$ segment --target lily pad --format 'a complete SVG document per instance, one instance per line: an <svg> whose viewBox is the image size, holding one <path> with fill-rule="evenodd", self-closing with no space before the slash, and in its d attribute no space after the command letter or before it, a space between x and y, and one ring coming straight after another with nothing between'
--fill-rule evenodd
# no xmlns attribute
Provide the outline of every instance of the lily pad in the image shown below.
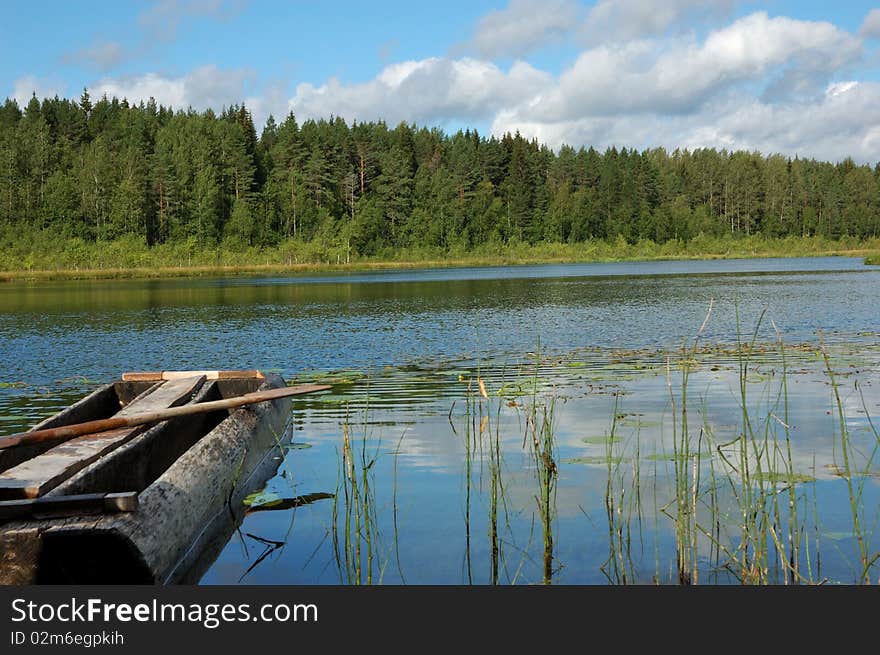
<svg viewBox="0 0 880 655"><path fill-rule="evenodd" d="M772 483L791 484L814 482L815 478L807 474L771 471L753 475L753 479Z"/></svg>
<svg viewBox="0 0 880 655"><path fill-rule="evenodd" d="M602 445L610 443L619 443L623 441L623 439L619 437L601 436L594 437L586 437L581 439L582 443L593 445Z"/></svg>
<svg viewBox="0 0 880 655"><path fill-rule="evenodd" d="M710 452L701 452L697 453L693 452L689 452L686 457L684 453L655 453L642 458L648 461L689 461L695 457L699 457L701 460L710 458L713 454Z"/></svg>
<svg viewBox="0 0 880 655"><path fill-rule="evenodd" d="M333 498L334 494L323 492L313 493L295 497L282 497L274 493L265 490L248 495L243 502L248 508L247 513L272 510L284 510L311 504L317 500Z"/></svg>
<svg viewBox="0 0 880 655"><path fill-rule="evenodd" d="M619 419L618 424L625 427L644 428L660 427L663 423L658 420L649 420L626 417L628 418Z"/></svg>
<svg viewBox="0 0 880 655"><path fill-rule="evenodd" d="M281 502L282 497L276 493L265 489L263 489L252 493L245 497L243 504L248 507L263 506L270 506Z"/></svg>
<svg viewBox="0 0 880 655"><path fill-rule="evenodd" d="M291 442L281 447L285 450L298 450L309 449L313 447L312 444L307 443L303 442Z"/></svg>
<svg viewBox="0 0 880 655"><path fill-rule="evenodd" d="M584 456L586 457L568 458L561 461L565 464L574 464L597 465L619 464L623 461L623 457L615 456L610 458L603 456Z"/></svg>

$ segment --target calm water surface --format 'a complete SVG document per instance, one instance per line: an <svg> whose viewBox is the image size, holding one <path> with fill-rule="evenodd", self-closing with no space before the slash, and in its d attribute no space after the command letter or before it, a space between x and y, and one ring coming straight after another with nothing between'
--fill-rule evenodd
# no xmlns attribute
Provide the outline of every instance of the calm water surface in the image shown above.
<svg viewBox="0 0 880 655"><path fill-rule="evenodd" d="M0 425L5 433L20 430L126 370L230 368L277 370L289 380L329 380L333 392L296 401L290 428L293 443L257 504L299 507L252 512L205 575L204 583L336 583L353 581L423 583L541 582L546 575L543 524L529 428L532 408L550 408L556 471L551 517L553 582L565 583L674 581L675 538L667 504L674 494L673 426L681 434L681 344L692 342L713 303L688 387L690 427L698 452L731 441L750 426L768 439L791 439L798 508L820 532L821 571L811 570L811 578L848 582L857 548L845 478L841 478L840 423L817 346L819 329L832 356L856 461L867 527L876 525L880 494L873 450L878 442L869 417L878 415L880 269L846 257L443 269L314 277L39 283L0 285ZM736 475L713 487L707 483L715 464L699 462L698 506L713 508L714 524L730 551L719 556L710 539L697 545L702 582L735 582L723 561L739 544ZM360 464L376 460L359 479L370 483L369 528L343 529L347 508L340 458L345 431ZM750 424L743 423L736 325L744 339L760 343L745 373ZM788 410L785 414L781 357L774 345L778 335L792 348L786 360ZM609 525L626 525L626 557L621 557ZM354 548L366 536L359 566L352 565ZM477 378L484 379L489 399L478 396ZM340 493L305 504L313 493ZM616 498L617 515L608 515L608 498ZM872 532L865 540L875 552L880 545ZM493 438L501 455L491 457Z"/></svg>

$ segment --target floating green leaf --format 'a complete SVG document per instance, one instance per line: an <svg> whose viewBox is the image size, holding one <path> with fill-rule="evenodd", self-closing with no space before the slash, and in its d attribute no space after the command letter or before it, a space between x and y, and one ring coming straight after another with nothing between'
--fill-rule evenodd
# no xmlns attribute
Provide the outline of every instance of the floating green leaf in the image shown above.
<svg viewBox="0 0 880 655"><path fill-rule="evenodd" d="M310 504L318 500L333 498L334 494L323 492L313 493L295 497L287 497L283 498L271 492L257 492L250 495L245 499L244 504L249 508L246 513L251 513L261 511L276 511L290 509Z"/></svg>
<svg viewBox="0 0 880 655"><path fill-rule="evenodd" d="M791 472L766 471L754 475L752 479L777 484L796 484L801 483L814 482L815 478L809 475Z"/></svg>
<svg viewBox="0 0 880 655"><path fill-rule="evenodd" d="M309 449L313 447L312 444L307 443L303 442L291 442L281 447L285 450L298 450Z"/></svg>
<svg viewBox="0 0 880 655"><path fill-rule="evenodd" d="M600 445L612 443L619 443L623 441L623 439L618 437L602 436L598 436L594 437L586 437L580 440L584 443L592 445Z"/></svg>
<svg viewBox="0 0 880 655"><path fill-rule="evenodd" d="M707 459L711 457L713 453L704 451L702 452L674 453L655 453L642 458L648 461L689 461L697 456L700 459Z"/></svg>
<svg viewBox="0 0 880 655"><path fill-rule="evenodd" d="M570 458L562 460L564 464L575 464L598 465L619 464L623 461L623 457L617 456L612 457L600 456L586 456L584 457Z"/></svg>

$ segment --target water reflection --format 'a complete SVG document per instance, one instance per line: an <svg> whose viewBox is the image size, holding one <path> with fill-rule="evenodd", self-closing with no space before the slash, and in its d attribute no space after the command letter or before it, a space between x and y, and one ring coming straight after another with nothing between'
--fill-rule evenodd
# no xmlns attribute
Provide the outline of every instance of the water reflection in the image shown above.
<svg viewBox="0 0 880 655"><path fill-rule="evenodd" d="M715 298L716 308L705 338L729 343L735 340L735 303L744 324L751 324L766 307L790 342L815 339L815 329L823 326L830 340L846 340L876 330L874 312L880 270L843 257L806 260L745 260L738 262L673 262L535 267L375 274L355 277L231 280L78 282L0 285L0 359L4 364L4 382L20 381L45 386L72 374L103 381L123 371L157 368L237 368L245 364L291 374L304 369L356 368L373 370L410 363L442 366L444 362L526 352L540 339L546 351L566 351L585 346L632 348L677 346L702 320L708 298ZM768 325L761 337L774 338Z"/></svg>
<svg viewBox="0 0 880 655"><path fill-rule="evenodd" d="M691 450L682 456L672 425L674 410L681 437L681 404L673 410L665 362L650 352L615 367L608 352L545 358L538 365L426 371L394 372L336 387L331 395L297 399L297 439L313 446L288 452L286 465L299 493L324 488L337 479L343 433L358 429L368 458L356 458L355 481L369 481L369 506L359 516L369 518L372 560L365 560L368 545L362 540L359 561L355 556L355 536L365 537L366 523L350 533L349 550L326 539L341 519L325 504L294 508L296 523L283 553L270 563L262 582L317 583L360 582L385 583L674 583L682 581L676 554L687 546L687 581L695 583L738 582L744 569L764 560L754 554L755 537L739 535L746 465L751 489L763 489L759 502L777 514L761 534L784 538L794 506L800 537L798 581L855 581L851 565L856 542L841 474L841 446L828 378L815 354L805 349L787 354L788 409L783 408L781 360L767 352L747 367L745 376L750 428L765 447L759 477L751 447L740 452L737 443L744 431L739 362L732 356L700 354L689 376ZM873 384L880 362L877 351L853 352L842 347L832 352L846 376L840 385L854 458L850 465L862 493L862 509L874 523L880 502L880 467L873 457L879 438L869 428L865 412L878 411L880 394ZM203 579L206 584L233 581L225 572L249 567L230 546ZM759 572L767 581L795 581L788 569L774 559ZM679 403L681 373L671 361L671 381ZM694 508L687 533L678 532L686 506ZM261 536L272 539L273 524L260 517ZM287 530L288 522L279 511L274 534ZM875 552L880 543L873 532L864 536ZM353 512L358 498L351 489L346 511ZM541 439L544 424L554 436L551 444ZM485 398L478 389L478 375L488 392ZM676 497L689 503L676 510Z"/></svg>
<svg viewBox="0 0 880 655"><path fill-rule="evenodd" d="M854 580L851 565L856 544L846 480L858 485L863 509L880 508L876 434L868 418L880 415L876 313L880 273L853 260L829 258L726 263L691 262L393 273L317 279L217 280L7 285L0 287L1 425L6 433L21 430L125 370L252 367L280 371L288 380L329 382L333 392L295 400L294 442L312 447L287 449L281 472L269 485L279 502L271 511L249 511L238 537L227 544L201 581L208 583L607 583L679 582L687 569L690 582L737 582L745 569L784 581ZM688 429L694 449L680 455L682 351L703 320L710 297L716 302L688 381ZM758 455L737 450L744 427L741 381L746 386L751 432L766 436L767 452L785 454L751 475L749 486L720 459L722 452L737 471L755 465ZM788 346L784 372L770 321L763 323L744 378L736 351L737 321L749 331L763 311L774 320ZM840 420L818 347L819 327L829 343L851 446L849 474L841 457ZM769 562L757 536L794 541L801 535L791 562ZM768 523L743 534L741 508L769 506ZM345 430L351 434L349 468L342 468ZM747 498L759 477L764 496ZM876 553L877 535L862 536ZM554 440L542 441L545 422Z"/></svg>

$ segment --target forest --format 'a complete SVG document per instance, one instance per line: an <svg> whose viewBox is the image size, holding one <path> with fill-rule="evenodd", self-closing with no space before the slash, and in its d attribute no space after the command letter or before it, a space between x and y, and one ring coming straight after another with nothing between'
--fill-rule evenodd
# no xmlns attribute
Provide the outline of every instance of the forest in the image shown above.
<svg viewBox="0 0 880 655"><path fill-rule="evenodd" d="M85 89L80 99L32 98L23 109L10 98L0 108L0 240L34 248L48 238L86 245L120 241L152 248L181 243L193 252L221 247L228 251L269 249L285 242L314 244L316 251L343 252L346 259L381 256L419 248L464 252L489 244L576 244L600 240L627 244L685 242L699 237L805 237L869 239L880 233L880 166L860 165L849 159L834 163L775 154L709 149L684 150L571 147L552 148L516 133L495 137L468 130L447 134L442 129L402 123L393 127L381 122L347 122L337 117L299 122L292 112L278 123L271 115L259 135L247 107L235 105L215 111L173 110L151 101L137 105L115 98L92 100Z"/></svg>

